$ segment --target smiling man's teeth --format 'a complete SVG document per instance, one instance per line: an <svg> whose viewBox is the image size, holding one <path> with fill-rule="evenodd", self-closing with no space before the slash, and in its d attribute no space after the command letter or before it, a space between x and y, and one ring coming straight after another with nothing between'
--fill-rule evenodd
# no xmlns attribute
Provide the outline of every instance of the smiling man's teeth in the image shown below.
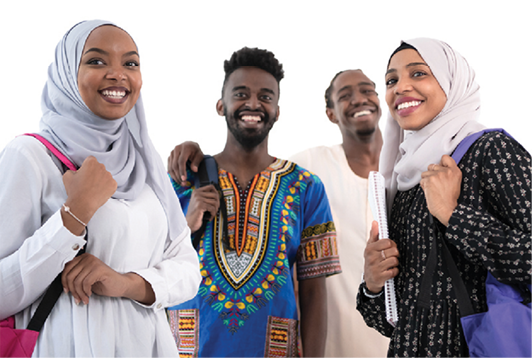
<svg viewBox="0 0 532 358"><path fill-rule="evenodd" d="M371 114L371 111L367 110L363 110L365 111L357 112L352 116L355 118L362 116L368 115Z"/></svg>
<svg viewBox="0 0 532 358"><path fill-rule="evenodd" d="M102 91L102 93L104 96L114 98L123 98L126 94L126 92L124 91L113 91L106 90Z"/></svg>
<svg viewBox="0 0 532 358"><path fill-rule="evenodd" d="M260 116L256 116L247 115L243 116L242 115L241 119L246 122L259 122L261 120Z"/></svg>
<svg viewBox="0 0 532 358"><path fill-rule="evenodd" d="M397 110L401 110L404 109L421 104L421 101L412 101L410 102L406 102L402 103L397 106Z"/></svg>

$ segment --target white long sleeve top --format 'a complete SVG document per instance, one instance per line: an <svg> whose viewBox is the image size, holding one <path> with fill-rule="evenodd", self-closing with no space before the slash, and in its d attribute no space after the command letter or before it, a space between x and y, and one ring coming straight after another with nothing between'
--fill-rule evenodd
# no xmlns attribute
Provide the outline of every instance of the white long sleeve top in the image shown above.
<svg viewBox="0 0 532 358"><path fill-rule="evenodd" d="M135 272L152 285L156 299L152 305L146 306L129 299L91 295L88 305L76 305L71 294L62 294L43 327L34 352L34 356L177 356L177 349L169 328L164 308L181 303L195 296L201 279L197 255L192 246L188 229L172 240L167 239L167 220L163 209L154 192L146 185L141 195L133 201L110 199L94 215L88 224L88 238L87 251L120 273ZM43 145L32 137L18 137L6 146L0 157L0 320L16 313L16 328L25 328L48 286L85 243L84 237L74 235L63 226L60 210L67 197L62 180L62 174Z"/></svg>

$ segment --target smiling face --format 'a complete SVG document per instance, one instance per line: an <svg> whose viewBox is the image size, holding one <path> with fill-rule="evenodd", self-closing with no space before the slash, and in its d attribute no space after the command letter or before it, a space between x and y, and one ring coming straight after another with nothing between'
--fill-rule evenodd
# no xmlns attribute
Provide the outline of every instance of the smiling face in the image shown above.
<svg viewBox="0 0 532 358"><path fill-rule="evenodd" d="M142 82L139 57L135 43L125 31L113 26L101 26L92 31L87 40L84 47L78 71L78 88L82 99L89 109L96 115L104 119L112 120L124 117L134 106L140 94Z"/></svg>
<svg viewBox="0 0 532 358"><path fill-rule="evenodd" d="M444 92L428 66L416 50L406 49L398 52L391 58L385 78L386 84L386 99L391 115L403 130L420 130L440 113L446 104L447 98Z"/></svg>
<svg viewBox="0 0 532 358"><path fill-rule="evenodd" d="M244 149L249 151L262 143L278 118L279 112L278 102L279 98L279 85L275 78L269 73L256 67L241 67L236 70L230 75L225 84L222 99L217 102L217 111L219 115L225 116L228 128L231 133L237 141Z"/></svg>
<svg viewBox="0 0 532 358"><path fill-rule="evenodd" d="M358 138L370 136L376 131L381 114L380 104L374 83L360 70L349 70L342 73L334 80L330 97L332 107L325 110L331 122L338 124L344 137L347 135L354 138Z"/></svg>

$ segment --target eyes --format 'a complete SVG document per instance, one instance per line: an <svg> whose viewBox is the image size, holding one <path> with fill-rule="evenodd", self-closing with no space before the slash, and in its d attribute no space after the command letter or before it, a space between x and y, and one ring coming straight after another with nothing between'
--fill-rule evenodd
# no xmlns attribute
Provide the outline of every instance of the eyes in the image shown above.
<svg viewBox="0 0 532 358"><path fill-rule="evenodd" d="M268 94L259 94L258 99L264 102L269 102L273 101L273 96ZM247 99L248 97L248 93L246 92L238 91L240 92L235 92L233 93L233 97L237 99Z"/></svg>
<svg viewBox="0 0 532 358"><path fill-rule="evenodd" d="M347 90L339 93L338 101L345 101L350 100L353 94L352 91ZM370 88L360 88L359 93L366 96L378 95L376 91L374 89Z"/></svg>
<svg viewBox="0 0 532 358"><path fill-rule="evenodd" d="M398 81L398 77L396 72L393 72L391 75L386 78L385 83L386 87L393 87ZM430 74L426 71L420 70L415 70L410 73L410 77L414 78L415 79L421 79Z"/></svg>
<svg viewBox="0 0 532 358"><path fill-rule="evenodd" d="M103 60L99 58L91 58L85 62L87 65L98 66L105 66L106 62ZM140 65L139 61L133 60L128 60L124 62L123 66L127 68L132 68L139 67Z"/></svg>

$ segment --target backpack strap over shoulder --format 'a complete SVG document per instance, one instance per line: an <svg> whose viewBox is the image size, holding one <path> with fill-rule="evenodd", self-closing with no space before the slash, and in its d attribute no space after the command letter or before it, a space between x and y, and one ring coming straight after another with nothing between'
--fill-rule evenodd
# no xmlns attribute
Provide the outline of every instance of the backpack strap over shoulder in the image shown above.
<svg viewBox="0 0 532 358"><path fill-rule="evenodd" d="M432 278L436 269L438 250L438 245L436 241L437 236L436 232L438 229L434 221L432 216L429 212L429 217L434 239L432 243L427 262L427 265L420 286L420 293L418 297L417 306L428 309L430 305ZM441 255L442 254L450 273L458 300L461 304L459 305L462 316L469 315L473 313L472 307L465 285L461 279L458 269L455 264L451 254L444 241ZM458 164L468 150L480 137L489 132L498 131L503 133L511 137L508 133L501 128L496 128L492 129L486 129L468 136L461 141L452 154L452 157L455 161Z"/></svg>
<svg viewBox="0 0 532 358"><path fill-rule="evenodd" d="M205 155L198 168L198 173L195 179L195 187L198 188L213 184L219 194L220 200L220 209L222 213L224 236L224 240L227 239L227 211L224 198L219 185L218 172L218 166L213 156ZM209 212L205 212L203 218L202 227L192 234L194 248L197 249L201 238L205 232L207 224L211 219L211 215Z"/></svg>

